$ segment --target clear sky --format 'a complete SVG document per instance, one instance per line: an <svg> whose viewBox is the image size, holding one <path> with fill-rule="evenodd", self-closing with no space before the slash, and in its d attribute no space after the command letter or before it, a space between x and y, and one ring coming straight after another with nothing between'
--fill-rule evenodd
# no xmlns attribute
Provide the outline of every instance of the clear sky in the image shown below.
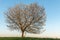
<svg viewBox="0 0 60 40"><path fill-rule="evenodd" d="M47 17L46 26L45 25L46 31L43 33L39 35L51 36L52 37L53 36L60 37L60 0L0 0L0 36L6 34L19 34L19 32L15 31L11 32L6 26L5 17L4 16L4 12L8 10L8 8L15 6L15 5L20 3L29 4L35 2L44 7L46 12Z"/></svg>

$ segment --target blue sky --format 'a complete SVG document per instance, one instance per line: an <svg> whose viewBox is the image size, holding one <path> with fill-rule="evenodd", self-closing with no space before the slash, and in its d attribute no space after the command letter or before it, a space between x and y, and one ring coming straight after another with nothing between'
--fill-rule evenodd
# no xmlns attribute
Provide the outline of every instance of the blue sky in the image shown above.
<svg viewBox="0 0 60 40"><path fill-rule="evenodd" d="M8 33L6 34L12 33L10 34L14 33L13 34L15 33L16 34L20 33L15 31L13 32L9 31L7 27L6 26L5 17L4 16L4 12L8 10L8 8L15 6L15 5L20 3L29 4L35 2L44 7L46 12L47 17L46 26L45 25L46 30L43 34L42 32L42 35L51 35L52 37L53 34L58 35L60 35L60 17L59 19L60 15L60 0L0 0L0 34Z"/></svg>

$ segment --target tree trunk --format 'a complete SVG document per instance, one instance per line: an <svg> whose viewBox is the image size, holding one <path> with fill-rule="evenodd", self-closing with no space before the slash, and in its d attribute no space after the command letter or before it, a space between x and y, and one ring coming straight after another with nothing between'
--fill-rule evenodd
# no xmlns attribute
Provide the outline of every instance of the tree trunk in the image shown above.
<svg viewBox="0 0 60 40"><path fill-rule="evenodd" d="M22 39L24 36L24 31L22 31Z"/></svg>

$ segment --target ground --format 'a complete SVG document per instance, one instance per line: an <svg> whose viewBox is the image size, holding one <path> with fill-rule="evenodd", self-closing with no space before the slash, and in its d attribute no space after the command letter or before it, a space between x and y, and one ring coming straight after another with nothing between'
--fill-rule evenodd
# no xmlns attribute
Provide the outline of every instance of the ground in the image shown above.
<svg viewBox="0 0 60 40"><path fill-rule="evenodd" d="M33 38L27 37L23 38L19 37L0 37L0 40L60 40L60 39L54 38L56 39L52 38Z"/></svg>

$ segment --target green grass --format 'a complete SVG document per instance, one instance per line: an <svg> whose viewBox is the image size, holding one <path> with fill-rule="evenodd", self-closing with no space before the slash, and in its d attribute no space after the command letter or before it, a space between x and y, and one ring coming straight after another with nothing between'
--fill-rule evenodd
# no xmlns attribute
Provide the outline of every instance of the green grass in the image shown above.
<svg viewBox="0 0 60 40"><path fill-rule="evenodd" d="M50 38L31 38L27 37L23 38L19 37L0 37L0 40L60 40L60 39L56 39Z"/></svg>

